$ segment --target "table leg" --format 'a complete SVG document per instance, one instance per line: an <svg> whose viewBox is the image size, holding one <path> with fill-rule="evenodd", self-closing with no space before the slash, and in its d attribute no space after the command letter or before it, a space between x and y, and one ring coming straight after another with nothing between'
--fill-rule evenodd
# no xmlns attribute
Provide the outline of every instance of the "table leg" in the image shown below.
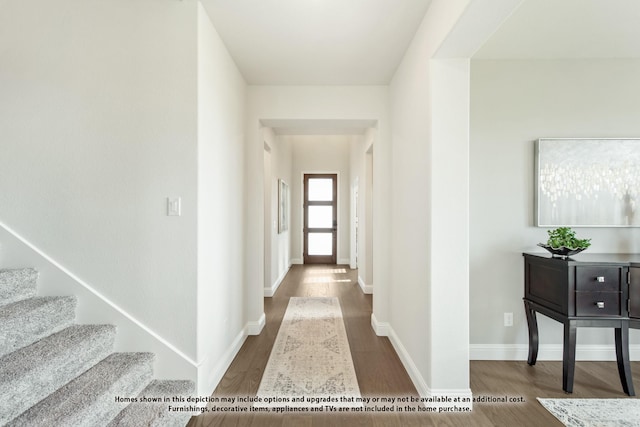
<svg viewBox="0 0 640 427"><path fill-rule="evenodd" d="M536 315L535 311L532 309L527 301L524 302L526 316L528 325L529 337L529 342L528 365L535 365L537 360L539 339L537 322Z"/></svg>
<svg viewBox="0 0 640 427"><path fill-rule="evenodd" d="M576 339L576 334L577 328L574 322L570 321L566 321L564 324L563 360L563 390L568 393L572 393L573 387L575 367Z"/></svg>
<svg viewBox="0 0 640 427"><path fill-rule="evenodd" d="M629 342L628 338L629 326L627 323L623 323L622 327L618 328L615 328L615 339L617 363L620 379L622 384L623 390L628 396L635 396L629 357Z"/></svg>

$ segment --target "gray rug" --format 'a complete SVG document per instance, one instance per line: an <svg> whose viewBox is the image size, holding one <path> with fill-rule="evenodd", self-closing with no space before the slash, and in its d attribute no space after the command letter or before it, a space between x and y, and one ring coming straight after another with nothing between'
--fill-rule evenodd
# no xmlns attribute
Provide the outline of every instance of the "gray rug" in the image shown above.
<svg viewBox="0 0 640 427"><path fill-rule="evenodd" d="M350 407L361 406L359 389L338 298L332 297L291 297L257 393L263 400L262 404L258 403L253 406L280 406L303 407L322 406L327 403L335 406ZM265 399L274 401L265 403Z"/></svg>
<svg viewBox="0 0 640 427"><path fill-rule="evenodd" d="M537 398L541 405L546 409L567 427L640 427L640 400L631 398L623 399L547 399Z"/></svg>

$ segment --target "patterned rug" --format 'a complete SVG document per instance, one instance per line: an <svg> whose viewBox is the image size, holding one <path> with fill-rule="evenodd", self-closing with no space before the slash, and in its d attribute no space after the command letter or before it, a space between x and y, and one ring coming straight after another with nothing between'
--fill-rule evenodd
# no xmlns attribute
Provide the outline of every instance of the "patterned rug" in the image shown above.
<svg viewBox="0 0 640 427"><path fill-rule="evenodd" d="M567 427L635 427L640 426L640 400L636 399L546 399L538 398L538 401L550 412Z"/></svg>
<svg viewBox="0 0 640 427"><path fill-rule="evenodd" d="M306 407L321 406L328 404L338 407L355 407L363 405L357 400L361 397L357 381L338 298L332 297L291 297L257 393L264 402L253 406L277 406Z"/></svg>

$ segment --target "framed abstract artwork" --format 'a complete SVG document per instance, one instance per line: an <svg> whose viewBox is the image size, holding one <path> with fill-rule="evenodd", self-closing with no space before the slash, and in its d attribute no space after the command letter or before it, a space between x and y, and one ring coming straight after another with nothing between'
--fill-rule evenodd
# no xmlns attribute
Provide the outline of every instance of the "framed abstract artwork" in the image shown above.
<svg viewBox="0 0 640 427"><path fill-rule="evenodd" d="M278 234L288 230L289 216L289 188L285 181L279 178L278 183Z"/></svg>
<svg viewBox="0 0 640 427"><path fill-rule="evenodd" d="M544 138L536 141L535 146L536 197L535 210L536 225L540 227L574 226L593 227L640 227L640 139L625 138L615 139L593 139L589 138L573 139Z"/></svg>

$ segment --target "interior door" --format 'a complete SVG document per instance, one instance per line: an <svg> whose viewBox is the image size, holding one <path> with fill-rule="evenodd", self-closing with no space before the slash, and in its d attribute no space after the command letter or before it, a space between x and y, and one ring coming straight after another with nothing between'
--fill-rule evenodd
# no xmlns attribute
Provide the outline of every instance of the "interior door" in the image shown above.
<svg viewBox="0 0 640 427"><path fill-rule="evenodd" d="M337 174L304 174L304 199L303 203L304 209L304 251L303 258L304 264L336 264L337 220Z"/></svg>

